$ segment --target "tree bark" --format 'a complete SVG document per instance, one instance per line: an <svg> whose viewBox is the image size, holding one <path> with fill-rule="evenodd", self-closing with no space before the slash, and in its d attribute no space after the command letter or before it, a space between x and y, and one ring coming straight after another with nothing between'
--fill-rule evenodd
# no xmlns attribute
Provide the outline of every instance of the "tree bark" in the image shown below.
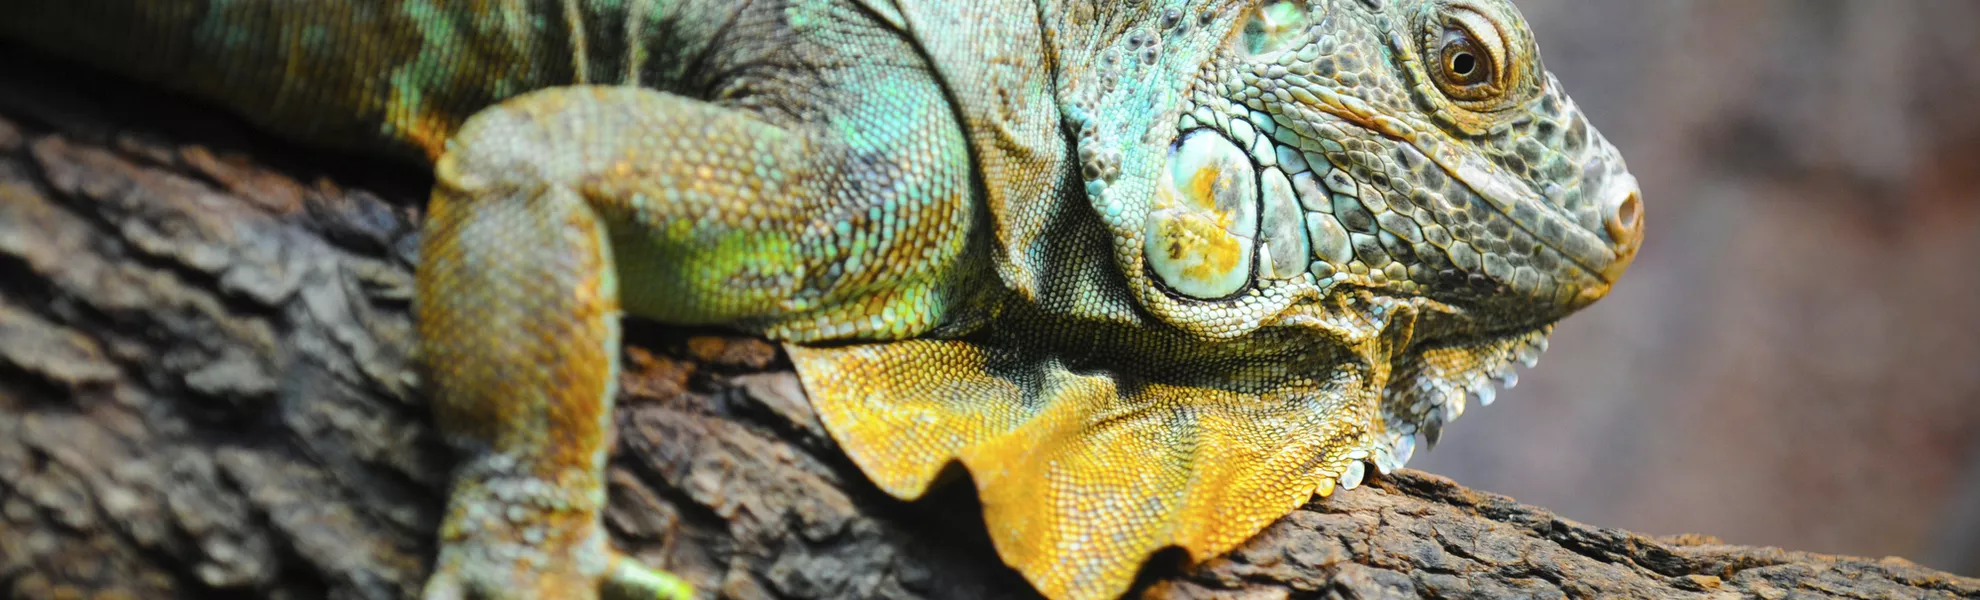
<svg viewBox="0 0 1980 600"><path fill-rule="evenodd" d="M404 598L415 594L430 563L450 458L432 429L411 363L411 268L427 177L414 167L311 151L261 136L213 109L7 52L0 59L0 591L10 598ZM968 482L956 481L922 502L897 502L873 487L839 451L815 419L785 358L768 342L735 335L630 322L608 524L619 547L691 579L705 593L734 598L1009 598L1035 595L992 551ZM1431 475L1405 471L1306 505L1227 557L1189 567L1167 554L1147 567L1135 594L1155 598L1763 597L1980 598L1980 583L1896 559L1874 560L1725 545L1701 536L1660 538L1577 523Z"/></svg>

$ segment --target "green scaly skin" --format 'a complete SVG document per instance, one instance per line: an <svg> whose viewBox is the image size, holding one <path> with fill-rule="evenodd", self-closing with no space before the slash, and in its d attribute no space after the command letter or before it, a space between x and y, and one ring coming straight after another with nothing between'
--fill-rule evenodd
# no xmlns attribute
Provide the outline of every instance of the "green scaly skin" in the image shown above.
<svg viewBox="0 0 1980 600"><path fill-rule="evenodd" d="M687 597L686 584L616 554L599 525L621 315L733 327L785 341L823 422L881 488L917 498L947 463L961 462L975 478L998 552L1051 598L1118 596L1151 552L1179 545L1198 561L1228 550L1310 497L1400 466L1471 401L1489 402L1515 362L1533 363L1553 322L1604 296L1641 244L1641 200L1624 164L1542 67L1526 24L1505 0L1155 0L1081 3L1044 0L572 0L536 3L21 0L4 9L0 36L224 104L271 131L307 143L431 163L437 182L424 226L416 314L438 424L462 452L427 598Z"/></svg>

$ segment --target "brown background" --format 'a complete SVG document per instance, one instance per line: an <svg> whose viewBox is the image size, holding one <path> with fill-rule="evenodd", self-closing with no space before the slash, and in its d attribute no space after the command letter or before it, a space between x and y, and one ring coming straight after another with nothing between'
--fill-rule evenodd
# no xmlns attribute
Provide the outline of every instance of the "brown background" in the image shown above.
<svg viewBox="0 0 1980 600"><path fill-rule="evenodd" d="M1980 573L1980 2L1969 0L1522 0L1550 68L1625 155L1647 194L1649 238L1635 266L1610 298L1562 324L1543 363L1491 409L1470 412L1435 451L1411 465L1588 521L1655 533L1705 532L1732 542L1868 555L1898 555L1968 575Z"/></svg>

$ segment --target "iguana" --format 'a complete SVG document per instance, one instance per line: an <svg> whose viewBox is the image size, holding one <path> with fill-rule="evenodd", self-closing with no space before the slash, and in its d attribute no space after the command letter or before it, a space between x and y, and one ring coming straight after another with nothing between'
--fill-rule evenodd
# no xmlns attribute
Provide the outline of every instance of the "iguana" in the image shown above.
<svg viewBox="0 0 1980 600"><path fill-rule="evenodd" d="M430 163L436 180L422 232L414 314L437 423L461 452L426 598L588 598L601 591L678 595L678 582L613 552L599 523L622 314L681 324L720 324L783 341L819 417L853 461L889 494L914 499L958 462L978 488L991 538L1001 557L1052 599L1118 596L1151 552L1177 545L1198 561L1229 550L1309 498L1398 467L1472 401L1486 404L1543 350L1552 323L1602 297L1635 256L1642 236L1641 196L1623 161L1546 71L1524 20L1506 0L577 0L522 2L419 0L14 0L0 10L4 38L220 102L270 131L310 144Z"/></svg>

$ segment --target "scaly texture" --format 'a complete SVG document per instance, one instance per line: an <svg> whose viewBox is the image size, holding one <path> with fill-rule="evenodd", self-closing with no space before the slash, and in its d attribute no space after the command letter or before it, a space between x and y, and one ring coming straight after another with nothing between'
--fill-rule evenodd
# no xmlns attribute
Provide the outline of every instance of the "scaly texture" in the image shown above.
<svg viewBox="0 0 1980 600"><path fill-rule="evenodd" d="M784 2L340 3L212 2L27 2L11 8L5 36L219 100L266 127L303 141L433 160L437 182L424 232L416 313L438 421L463 452L428 598L590 596L598 590L661 592L663 580L609 550L598 522L620 313L679 323L722 323L785 341L824 423L860 467L892 494L915 498L954 460L975 478L998 552L1049 597L1116 596L1151 552L1178 545L1198 560L1226 552L1309 497L1406 463L1419 436L1434 444L1441 427L1538 356L1551 323L1601 297L1630 262L1641 239L1641 200L1621 161L1545 72L1521 17L1503 0L1119 2Z"/></svg>

